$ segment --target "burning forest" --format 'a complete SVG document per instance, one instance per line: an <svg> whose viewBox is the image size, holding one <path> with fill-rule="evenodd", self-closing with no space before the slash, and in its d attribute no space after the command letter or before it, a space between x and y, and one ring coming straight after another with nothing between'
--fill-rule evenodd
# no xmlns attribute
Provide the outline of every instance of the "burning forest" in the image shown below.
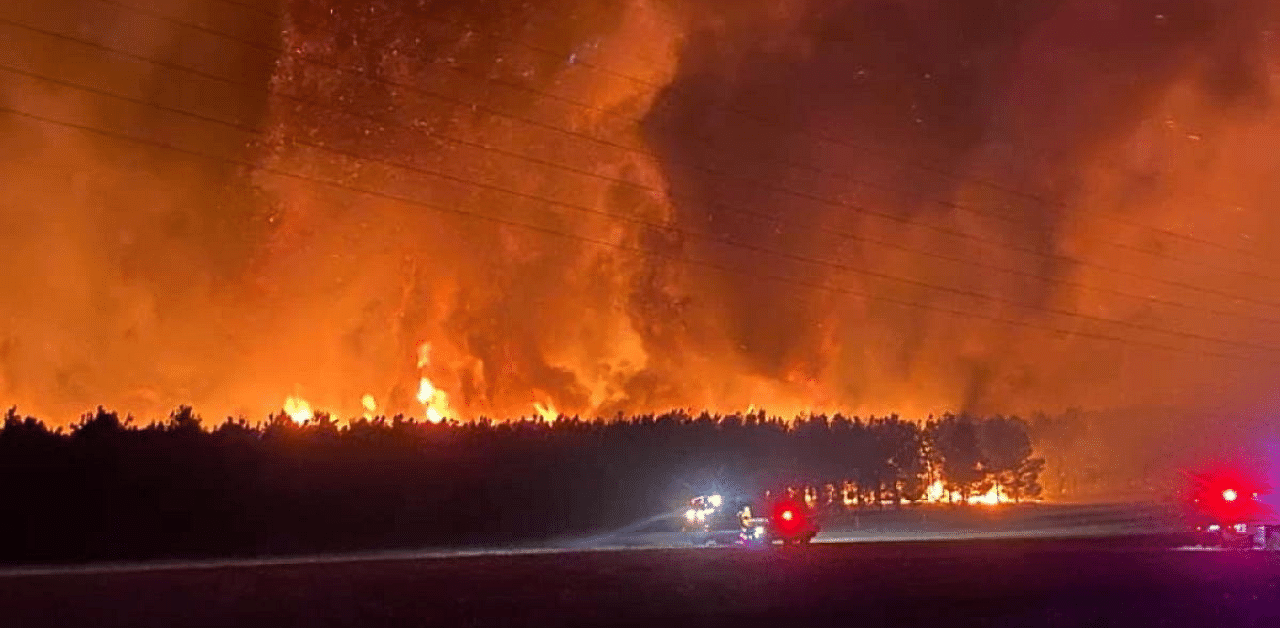
<svg viewBox="0 0 1280 628"><path fill-rule="evenodd" d="M258 425L233 419L207 424L189 407L179 408L165 420L142 424L100 408L65 430L51 429L37 418L7 412L0 427L0 472L16 480L0 486L0 562L86 560L312 552L413 546L530 543L587 535L648 518L675 522L690 486L729 488L740 494L790 494L827 520L845 513L936 514L1005 515L1013 503L1037 501L1062 489L1059 483L1044 484L1045 459L1033 456L1032 425L1017 418L945 416L919 423L895 417L802 416L785 419L764 412L726 415L671 413L589 421L568 417L553 423L538 419L494 423L377 417L339 423L297 402Z"/></svg>
<svg viewBox="0 0 1280 628"><path fill-rule="evenodd" d="M781 412L1029 414L1078 406L1126 415L1106 428L1137 438L1179 429L1159 421L1209 411L1254 419L1272 409L1280 343L1280 281L1273 235L1280 187L1270 151L1279 139L1280 12L1266 0L1007 1L630 0L595 4L564 0L55 1L4 3L0 60L0 241L9 259L0 273L0 401L63 424L99 404L151 419L187 403L210 415L264 416L280 409L301 424L322 411L353 418L405 414L436 422L559 416L607 417L680 408L730 413L754 405Z"/></svg>

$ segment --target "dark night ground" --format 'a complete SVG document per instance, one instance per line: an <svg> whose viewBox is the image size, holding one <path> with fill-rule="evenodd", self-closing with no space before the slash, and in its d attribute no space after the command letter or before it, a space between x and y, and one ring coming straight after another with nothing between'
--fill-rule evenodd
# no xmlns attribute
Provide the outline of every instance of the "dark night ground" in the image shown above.
<svg viewBox="0 0 1280 628"><path fill-rule="evenodd" d="M827 544L798 549L666 549L351 562L307 565L229 567L121 573L0 577L0 626L322 626L617 625L662 626L706 625L1099 626L1280 626L1280 556L1259 552L1178 551L1137 547L1130 541L1112 540L1032 540Z"/></svg>

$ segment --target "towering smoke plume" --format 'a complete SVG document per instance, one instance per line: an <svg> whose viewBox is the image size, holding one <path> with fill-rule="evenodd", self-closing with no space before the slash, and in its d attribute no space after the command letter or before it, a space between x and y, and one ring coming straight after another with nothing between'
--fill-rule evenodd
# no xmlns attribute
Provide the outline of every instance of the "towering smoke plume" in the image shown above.
<svg viewBox="0 0 1280 628"><path fill-rule="evenodd" d="M213 161L9 114L0 115L5 268L0 273L0 397L34 411L68 416L98 402L150 414L190 401L212 412L266 413L292 394L354 417L368 394L380 411L419 413L420 378L426 377L459 417L529 415L536 408L601 415L672 407L816 409L917 413L956 409L986 412L1170 402L1188 408L1264 402L1280 356L1280 275L1265 239L1280 227L1267 209L1280 195L1270 149L1280 137L1274 94L1280 70L1277 9L1267 0L1062 1L644 0L584 4L567 0L292 0L253 7L216 0L156 1L142 13L92 0L60 0L62 12L20 3L0 9L5 37L0 106L219 157ZM128 101L43 80L40 75L126 97Z"/></svg>

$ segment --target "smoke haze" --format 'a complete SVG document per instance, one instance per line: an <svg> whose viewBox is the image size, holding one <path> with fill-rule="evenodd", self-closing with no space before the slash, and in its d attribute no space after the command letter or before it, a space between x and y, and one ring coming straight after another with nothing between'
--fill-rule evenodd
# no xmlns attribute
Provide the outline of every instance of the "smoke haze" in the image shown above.
<svg viewBox="0 0 1280 628"><path fill-rule="evenodd" d="M420 415L419 378L428 377L459 417L530 415L535 403L565 412L607 416L675 407L873 412L1009 412L1150 405L1252 412L1268 408L1280 353L1280 275L1269 239L1280 226L1270 208L1280 196L1272 150L1280 138L1275 92L1280 75L1277 8L1267 0L1086 1L810 0L572 2L495 0L287 1L249 6L218 0L129 0L144 13L96 0L21 1L3 6L0 106L193 151L222 161L135 144L6 113L0 114L0 242L9 260L0 272L0 400L62 422L99 403L151 417L188 402L207 414L266 415L292 394L353 417L368 393L383 411ZM41 76L159 105L158 109L44 80Z"/></svg>

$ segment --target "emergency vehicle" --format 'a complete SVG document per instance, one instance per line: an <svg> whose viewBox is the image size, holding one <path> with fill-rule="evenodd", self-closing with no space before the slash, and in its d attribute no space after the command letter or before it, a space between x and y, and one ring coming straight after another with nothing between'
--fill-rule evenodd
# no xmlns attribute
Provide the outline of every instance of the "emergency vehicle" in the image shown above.
<svg viewBox="0 0 1280 628"><path fill-rule="evenodd" d="M721 495L708 495L693 498L685 515L684 532L694 545L770 545L777 542L787 545L809 543L819 531L812 512L803 501L786 498L767 502L764 510L754 510L752 500L741 498L727 498Z"/></svg>
<svg viewBox="0 0 1280 628"><path fill-rule="evenodd" d="M1267 483L1251 478L1244 474L1227 471L1187 474L1191 485L1189 509L1197 544L1202 546L1244 549L1280 550L1280 517L1274 507L1268 504L1271 488Z"/></svg>

